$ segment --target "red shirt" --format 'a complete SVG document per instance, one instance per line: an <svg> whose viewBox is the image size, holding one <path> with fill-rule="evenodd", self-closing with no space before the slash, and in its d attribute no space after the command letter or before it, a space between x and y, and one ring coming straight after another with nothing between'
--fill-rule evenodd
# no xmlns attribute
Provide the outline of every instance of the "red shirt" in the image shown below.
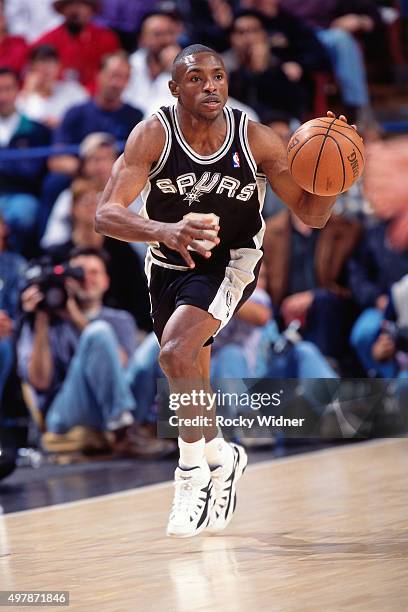
<svg viewBox="0 0 408 612"><path fill-rule="evenodd" d="M38 39L33 45L34 48L42 44L48 44L53 46L57 49L64 72L71 70L75 72L75 77L86 87L93 93L95 89L95 79L103 56L113 52L120 48L119 40L116 34L107 28L90 23L81 31L79 35L72 35L64 24L48 32Z"/></svg>
<svg viewBox="0 0 408 612"><path fill-rule="evenodd" d="M8 67L14 70L18 73L22 71L26 61L28 49L28 45L23 38L18 36L6 35L4 39L0 41L0 67Z"/></svg>

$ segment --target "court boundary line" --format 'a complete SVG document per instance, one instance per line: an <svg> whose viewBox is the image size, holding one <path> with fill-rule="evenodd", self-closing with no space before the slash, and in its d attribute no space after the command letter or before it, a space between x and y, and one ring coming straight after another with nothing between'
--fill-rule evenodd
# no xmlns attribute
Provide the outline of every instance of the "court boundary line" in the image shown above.
<svg viewBox="0 0 408 612"><path fill-rule="evenodd" d="M173 481L169 480L124 490L86 498L78 500L46 506L7 513L3 511L0 503L0 519L25 515L31 513L37 513L62 509L89 504L93 502L98 502L124 497L129 497L138 493L143 493L155 490L159 490L173 485ZM289 463L303 460L311 456L331 454L337 452L342 453L348 451L352 451L370 446L376 446L387 445L397 440L406 439L404 438L381 438L379 439L369 440L342 446L320 449L308 452L308 451L286 457L280 457L263 461L248 465L246 473L284 463Z"/></svg>

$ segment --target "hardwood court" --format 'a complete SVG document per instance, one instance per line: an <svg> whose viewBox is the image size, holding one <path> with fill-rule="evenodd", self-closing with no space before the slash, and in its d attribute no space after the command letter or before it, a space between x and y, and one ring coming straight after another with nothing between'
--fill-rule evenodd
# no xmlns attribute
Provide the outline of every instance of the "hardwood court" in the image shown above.
<svg viewBox="0 0 408 612"><path fill-rule="evenodd" d="M387 440L348 446L257 465L248 469L239 488L239 504L235 520L221 536L203 536L182 540L167 539L164 534L173 486L165 484L72 504L0 517L0 589L70 590L70 610L137 611L242 611L253 610L318 612L343 610L392 612L408 610L408 440Z"/></svg>

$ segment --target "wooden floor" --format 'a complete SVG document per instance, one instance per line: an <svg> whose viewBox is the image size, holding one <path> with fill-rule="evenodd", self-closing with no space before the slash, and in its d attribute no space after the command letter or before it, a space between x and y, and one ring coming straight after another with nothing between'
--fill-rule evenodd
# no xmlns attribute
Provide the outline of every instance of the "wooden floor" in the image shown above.
<svg viewBox="0 0 408 612"><path fill-rule="evenodd" d="M251 610L319 612L346 610L370 612L408 611L408 440L386 440L338 448L256 465L248 469L239 488L238 509L233 522L222 536L203 536L182 540L166 539L164 531L173 489L168 483L96 499L0 517L0 590L70 590L70 610L135 611L222 612Z"/></svg>

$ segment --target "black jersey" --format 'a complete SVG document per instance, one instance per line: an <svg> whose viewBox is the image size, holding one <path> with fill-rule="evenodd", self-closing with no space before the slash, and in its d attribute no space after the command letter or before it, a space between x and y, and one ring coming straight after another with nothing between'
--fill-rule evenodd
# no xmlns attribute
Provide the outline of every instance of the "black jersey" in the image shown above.
<svg viewBox="0 0 408 612"><path fill-rule="evenodd" d="M265 193L266 177L258 172L248 144L247 132L248 118L246 114L236 109L224 108L227 130L225 140L218 151L208 156L199 155L190 147L183 136L178 120L175 106L159 108L156 114L164 129L166 137L162 154L151 170L148 181L141 194L144 203L140 215L153 220L170 223L178 222L191 213L203 213L218 217L220 243L212 249L212 256L207 260L195 252L191 252L198 272L218 268L226 268L232 260L238 258L244 253L249 255L248 262L258 261L262 254L261 249L265 225L261 214ZM176 270L188 270L186 263L180 254L163 244L155 243L150 245L149 257L154 264Z"/></svg>

